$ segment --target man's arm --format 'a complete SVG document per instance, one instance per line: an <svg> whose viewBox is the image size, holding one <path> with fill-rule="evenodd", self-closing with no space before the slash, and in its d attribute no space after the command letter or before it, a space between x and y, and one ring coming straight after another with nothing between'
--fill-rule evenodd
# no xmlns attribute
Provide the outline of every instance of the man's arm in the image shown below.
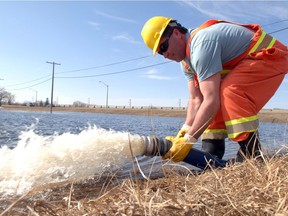
<svg viewBox="0 0 288 216"><path fill-rule="evenodd" d="M203 100L203 96L201 92L200 93L200 89L195 87L193 79L188 81L189 97L189 101L187 107L186 117L185 124L191 126L193 123L197 112Z"/></svg>
<svg viewBox="0 0 288 216"><path fill-rule="evenodd" d="M220 107L220 87L221 77L220 73L217 73L212 76L201 82L200 81L198 92L196 91L193 93L190 91L190 98L188 106L186 122L190 125L193 124L188 132L188 134L193 136L194 138L198 139L213 119L216 115ZM193 83L189 83L189 88L189 90L195 90L197 88L190 87ZM202 96L202 102L199 106L200 93ZM194 109L193 106L197 106Z"/></svg>

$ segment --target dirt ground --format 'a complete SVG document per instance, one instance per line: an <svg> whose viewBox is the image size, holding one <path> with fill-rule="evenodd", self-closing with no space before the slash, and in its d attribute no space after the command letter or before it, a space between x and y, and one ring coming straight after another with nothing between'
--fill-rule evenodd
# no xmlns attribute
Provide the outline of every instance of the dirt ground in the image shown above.
<svg viewBox="0 0 288 216"><path fill-rule="evenodd" d="M96 113L119 114L135 115L154 116L180 117L185 118L186 114L186 110L182 108L183 109L177 108L163 108L159 107L153 108L148 107L138 108L122 108L124 107L116 108L103 108L95 107L97 108L92 107L88 108L84 107L66 107L60 106L62 107L53 107L52 112L83 112ZM284 123L288 123L288 109L265 109L260 111L259 116L260 121L263 122ZM12 106L3 105L1 109L6 110L12 110L33 111L37 111L50 112L50 107L34 107L20 106L16 106L10 105Z"/></svg>

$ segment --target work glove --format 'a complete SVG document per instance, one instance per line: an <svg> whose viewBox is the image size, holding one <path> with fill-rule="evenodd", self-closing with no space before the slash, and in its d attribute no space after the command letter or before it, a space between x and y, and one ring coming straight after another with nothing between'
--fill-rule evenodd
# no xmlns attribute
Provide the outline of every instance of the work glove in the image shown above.
<svg viewBox="0 0 288 216"><path fill-rule="evenodd" d="M192 147L192 145L196 143L197 141L197 139L190 135L186 133L184 136L185 137L178 137L168 136L164 139L166 139L172 142L172 146L168 152L163 156L162 157L163 160L170 158L172 161L177 162L183 161L189 153Z"/></svg>
<svg viewBox="0 0 288 216"><path fill-rule="evenodd" d="M176 137L181 138L179 137L184 137L184 136L190 129L192 127L186 124L183 124L182 128L180 129Z"/></svg>

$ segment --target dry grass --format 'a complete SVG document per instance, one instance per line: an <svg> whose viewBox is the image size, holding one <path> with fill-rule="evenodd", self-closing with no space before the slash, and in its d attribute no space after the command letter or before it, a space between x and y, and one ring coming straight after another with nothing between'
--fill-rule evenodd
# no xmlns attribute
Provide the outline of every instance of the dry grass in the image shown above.
<svg viewBox="0 0 288 216"><path fill-rule="evenodd" d="M277 215L287 215L288 209L288 155L266 159L262 161L251 160L229 166L223 169L210 169L200 174L190 172L185 169L181 172L171 165L162 165L164 177L146 180L142 179L137 181L131 178L125 179L117 179L117 175L110 174L92 179L82 180L54 186L38 191L33 191L18 200L5 200L6 209L1 215L68 215L70 216L79 215L163 215L167 216L172 215Z"/></svg>
<svg viewBox="0 0 288 216"><path fill-rule="evenodd" d="M116 108L115 107L107 108L103 108L95 107L97 108L89 107L91 108L83 107L60 107L53 107L53 111L68 112L82 112L93 113L116 114L126 114L133 115L156 116L161 116L186 118L186 109L173 108L165 108L161 109L160 107L156 108L144 107L143 109L137 108L134 109L130 108L126 108L124 109L120 107ZM288 109L276 109L274 110L261 110L259 114L259 118L261 122L288 123ZM3 110L16 110L36 112L50 112L50 107L29 107L25 106L7 105L2 105Z"/></svg>

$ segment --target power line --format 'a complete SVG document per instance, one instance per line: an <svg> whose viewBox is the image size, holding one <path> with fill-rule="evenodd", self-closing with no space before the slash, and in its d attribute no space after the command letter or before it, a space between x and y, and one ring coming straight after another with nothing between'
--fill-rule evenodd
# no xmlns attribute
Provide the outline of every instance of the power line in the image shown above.
<svg viewBox="0 0 288 216"><path fill-rule="evenodd" d="M268 26L279 23L283 22L288 21L288 19L284 19L286 20L282 20L271 23L263 25L260 25L263 27Z"/></svg>
<svg viewBox="0 0 288 216"><path fill-rule="evenodd" d="M136 58L126 60L112 63L103 65L97 66L86 68L74 70L62 72L54 73L57 74L66 73L82 71L87 70L93 69L106 67L110 66L124 63L138 60L143 59L149 57L153 57L150 55L146 55L148 56L144 56ZM29 81L21 83L8 85L4 87L9 87L21 85L33 82L39 80L43 79L50 76L51 75L49 75ZM20 88L14 89L10 89L13 90L20 90L32 87L38 85L39 85L50 80L52 78L48 78L50 79L45 80L42 82L37 83L27 87Z"/></svg>
<svg viewBox="0 0 288 216"><path fill-rule="evenodd" d="M147 68L156 66L165 64L173 62L171 61L167 61L169 62L164 62L152 65L145 66L137 68L130 69L121 71L106 73L99 74L93 75L80 76L68 77L54 77L57 78L67 78L71 79L82 78L87 78L100 76L104 76L117 74L130 72L132 71L139 70Z"/></svg>
<svg viewBox="0 0 288 216"><path fill-rule="evenodd" d="M69 71L61 72L56 73L56 74L69 73L81 71L94 69L106 67L114 65L122 64L125 63L138 60L150 57L152 56L150 55L141 57L138 58L130 59L118 62L116 62L108 64L97 66L91 67L80 69L73 70Z"/></svg>
<svg viewBox="0 0 288 216"><path fill-rule="evenodd" d="M167 61L169 62L165 62L157 64L146 66L138 68L131 69L122 71L106 73L99 74L93 75L80 76L68 77L55 77L58 78L69 78L73 79L80 78L87 78L100 76L104 76L117 74L130 72L133 71L147 68L156 66L166 64L171 62L173 61ZM267 34L272 34L278 32L283 31L287 29L288 29L288 27L284 28L283 28L276 31L270 32Z"/></svg>
<svg viewBox="0 0 288 216"><path fill-rule="evenodd" d="M106 67L110 66L124 63L134 61L141 59L147 58L152 56L148 55L150 56L143 56L138 58L130 59L122 61L98 66L90 67L79 69L68 71L60 72L54 74L56 74L69 73L81 71L94 69ZM166 62L164 63L163 63L152 65L147 66L139 68L131 69L123 71L108 73L100 74L96 75L92 75L73 77L54 77L57 78L81 78L90 77L101 76L110 75L128 72L135 70L139 70L142 69L156 66L168 63L170 62ZM33 85L26 87L15 89L12 90L20 90L32 87L38 85L39 85L51 79L49 77L49 79L42 81L44 82L37 83ZM40 78L25 82L17 84L11 85L7 85L10 86L15 86L33 82L47 77L47 76ZM262 25L262 27L272 25L274 24L283 22L288 21L288 19L284 19L286 20L282 20L264 25ZM269 34L272 34L283 31L288 29L288 27L287 27L271 32L267 33Z"/></svg>
<svg viewBox="0 0 288 216"><path fill-rule="evenodd" d="M288 29L288 27L281 29L268 33L271 34L278 32L283 31L287 29Z"/></svg>
<svg viewBox="0 0 288 216"><path fill-rule="evenodd" d="M39 78L29 81L21 83L8 85L4 87L9 87L14 86L21 85L33 82L39 80L43 79L50 76L51 75L49 75ZM41 81L40 85L42 83Z"/></svg>
<svg viewBox="0 0 288 216"><path fill-rule="evenodd" d="M21 90L33 87L39 85L48 81L52 79L50 78L48 79L47 79L41 82L34 84L30 86L16 89L7 89L10 91Z"/></svg>
<svg viewBox="0 0 288 216"><path fill-rule="evenodd" d="M74 78L86 78L99 76L103 76L116 74L130 72L135 70L139 70L147 68L152 67L169 63L173 62L171 61L167 61L169 62L157 63L159 64L150 65L138 68L131 69L122 71L107 73L100 74L94 75L81 76L75 77L53 77L56 78L65 78L69 79L69 78L73 79ZM7 89L10 91L14 91L21 90L33 87L49 81L52 79L50 78L41 82L28 86L20 88L14 89ZM36 79L32 81L38 80L43 78L44 77L37 79ZM31 81L27 82L24 83L26 83L33 82ZM20 85L19 83L18 85Z"/></svg>

